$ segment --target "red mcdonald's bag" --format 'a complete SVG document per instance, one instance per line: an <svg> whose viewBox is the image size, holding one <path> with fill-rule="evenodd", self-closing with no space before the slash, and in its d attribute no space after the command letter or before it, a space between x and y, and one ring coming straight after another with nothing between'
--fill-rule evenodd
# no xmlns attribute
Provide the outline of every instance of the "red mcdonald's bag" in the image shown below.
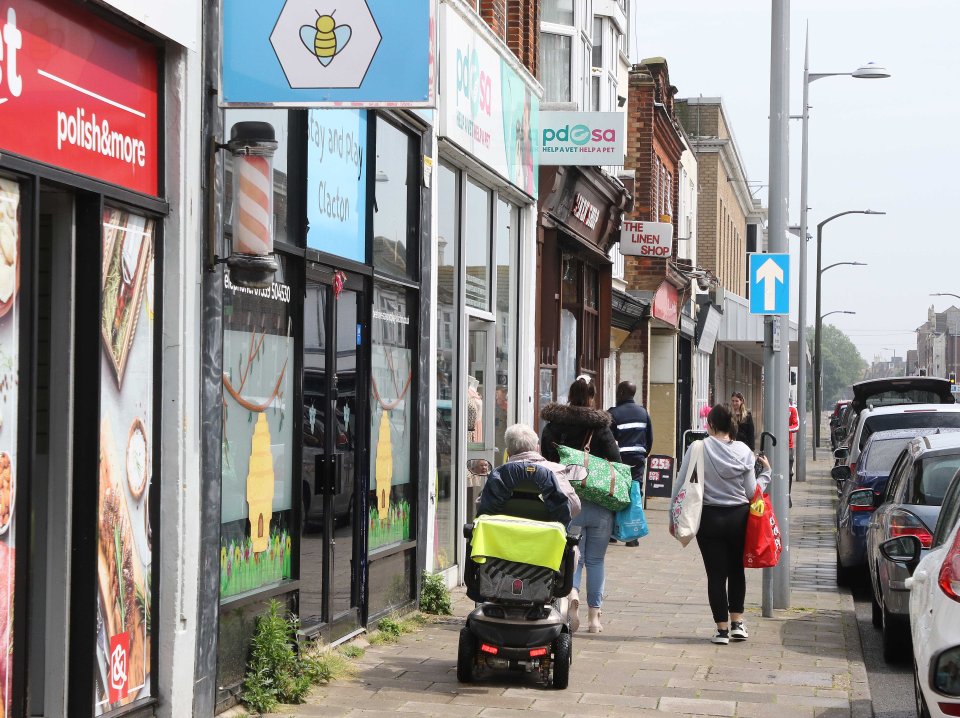
<svg viewBox="0 0 960 718"><path fill-rule="evenodd" d="M761 488L757 486L750 508L747 521L744 549L744 568L765 568L777 566L782 550L782 539L778 523L773 510L769 494L762 493Z"/></svg>

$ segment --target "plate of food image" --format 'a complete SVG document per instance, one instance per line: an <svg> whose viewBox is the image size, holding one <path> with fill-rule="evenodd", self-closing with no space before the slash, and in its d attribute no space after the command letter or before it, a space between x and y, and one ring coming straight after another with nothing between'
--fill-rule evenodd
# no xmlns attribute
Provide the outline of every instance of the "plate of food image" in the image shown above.
<svg viewBox="0 0 960 718"><path fill-rule="evenodd" d="M20 236L18 216L19 196L19 189L17 184L8 180L0 179L0 317L5 316L13 306L19 287L19 256Z"/></svg>
<svg viewBox="0 0 960 718"><path fill-rule="evenodd" d="M143 495L148 482L148 464L149 460L147 434L144 424L140 418L135 418L130 427L126 450L126 478L131 495L138 503Z"/></svg>
<svg viewBox="0 0 960 718"><path fill-rule="evenodd" d="M5 534L9 529L11 523L13 511L13 506L15 498L15 483L11 458L7 452L0 451L0 535Z"/></svg>

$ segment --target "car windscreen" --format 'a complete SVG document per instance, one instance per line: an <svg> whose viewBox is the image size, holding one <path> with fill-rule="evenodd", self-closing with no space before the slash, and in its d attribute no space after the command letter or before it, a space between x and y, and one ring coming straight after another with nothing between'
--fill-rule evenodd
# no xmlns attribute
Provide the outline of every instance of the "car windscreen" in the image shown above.
<svg viewBox="0 0 960 718"><path fill-rule="evenodd" d="M873 442L866 454L866 460L864 468L864 472L871 475L888 474L898 456L912 437L906 437Z"/></svg>
<svg viewBox="0 0 960 718"><path fill-rule="evenodd" d="M935 404L944 403L944 399L939 392L914 389L903 391L892 390L870 395L865 401L865 406L871 408L882 406L910 404L931 403Z"/></svg>
<svg viewBox="0 0 960 718"><path fill-rule="evenodd" d="M960 428L960 412L920 411L886 414L867 417L862 430L858 449L862 450L869 436L878 431L897 429L922 428Z"/></svg>
<svg viewBox="0 0 960 718"><path fill-rule="evenodd" d="M933 456L922 460L919 481L914 480L910 503L923 505L940 506L952 480L960 468L960 453L952 455Z"/></svg>

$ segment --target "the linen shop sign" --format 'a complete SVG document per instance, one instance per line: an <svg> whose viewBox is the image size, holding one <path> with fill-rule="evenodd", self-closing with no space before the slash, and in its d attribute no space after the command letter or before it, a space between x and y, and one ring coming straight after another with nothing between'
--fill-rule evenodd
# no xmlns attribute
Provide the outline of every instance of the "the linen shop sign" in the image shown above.
<svg viewBox="0 0 960 718"><path fill-rule="evenodd" d="M443 63L440 121L440 134L448 138L530 196L536 198L539 165L537 148L539 101L531 86L491 44L482 28L473 27L447 3L441 6L441 51Z"/></svg>

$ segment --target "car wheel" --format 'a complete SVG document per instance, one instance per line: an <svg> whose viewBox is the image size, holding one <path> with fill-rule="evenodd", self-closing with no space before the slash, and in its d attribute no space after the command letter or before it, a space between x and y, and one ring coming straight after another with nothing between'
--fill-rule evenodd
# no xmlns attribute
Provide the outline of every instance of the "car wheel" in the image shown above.
<svg viewBox="0 0 960 718"><path fill-rule="evenodd" d="M457 678L460 683L472 683L475 679L476 640L471 632L468 628L462 628L459 635L457 666Z"/></svg>
<svg viewBox="0 0 960 718"><path fill-rule="evenodd" d="M914 659L913 664L913 671L915 698L915 707L918 718L932 718L928 708L920 686L918 668Z"/></svg>
<svg viewBox="0 0 960 718"><path fill-rule="evenodd" d="M554 689L566 689L569 682L570 667L572 659L572 636L568 633L561 633L554 642L553 647L553 679L552 684Z"/></svg>
<svg viewBox="0 0 960 718"><path fill-rule="evenodd" d="M850 571L842 565L838 552L836 558L836 584L840 587L848 587L850 583Z"/></svg>
<svg viewBox="0 0 960 718"><path fill-rule="evenodd" d="M901 663L905 658L908 650L905 627L902 621L892 615L886 608L884 602L881 606L883 656L886 663Z"/></svg>

